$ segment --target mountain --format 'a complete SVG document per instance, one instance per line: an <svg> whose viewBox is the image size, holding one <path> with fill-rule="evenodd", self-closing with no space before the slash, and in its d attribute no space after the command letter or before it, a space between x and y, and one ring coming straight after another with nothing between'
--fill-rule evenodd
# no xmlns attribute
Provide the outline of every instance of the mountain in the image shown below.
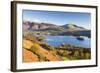
<svg viewBox="0 0 100 73"><path fill-rule="evenodd" d="M87 30L85 28L78 26L74 24L66 24L64 25L60 27L62 27L66 29L68 30L66 31L76 31Z"/></svg>
<svg viewBox="0 0 100 73"><path fill-rule="evenodd" d="M69 35L80 36L84 36L91 37L91 30L86 29L82 27L78 26L74 24L66 24L62 26L60 26L66 29L66 31L61 33L60 35Z"/></svg>
<svg viewBox="0 0 100 73"><path fill-rule="evenodd" d="M28 28L26 30L30 29L35 30L40 30L47 29L52 28L50 29L57 28L59 27L53 24L47 23L43 23L31 22L23 22L23 26L25 26L22 28L26 28L24 27Z"/></svg>
<svg viewBox="0 0 100 73"><path fill-rule="evenodd" d="M36 31L43 33L50 33L52 35L71 35L82 36L86 36L90 37L90 30L88 30L82 27L78 26L74 24L66 24L61 26L55 25L57 24L45 23L31 22L23 22L23 30L24 30L28 31L27 30L36 32L34 31ZM42 32L42 31L43 31L44 32Z"/></svg>
<svg viewBox="0 0 100 73"><path fill-rule="evenodd" d="M58 30L62 30L62 31L64 30L67 31L65 30L70 31L76 31L87 30L85 28L78 26L74 24L66 24L62 26L59 26L55 24L48 23L44 23L30 22L23 22L23 26L24 30L26 27L26 30L30 29L35 30L53 30L53 29Z"/></svg>

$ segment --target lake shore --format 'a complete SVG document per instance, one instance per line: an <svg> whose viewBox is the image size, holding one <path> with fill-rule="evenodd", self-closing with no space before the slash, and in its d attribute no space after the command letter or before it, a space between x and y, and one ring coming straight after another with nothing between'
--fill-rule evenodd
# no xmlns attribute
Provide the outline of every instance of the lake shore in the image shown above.
<svg viewBox="0 0 100 73"><path fill-rule="evenodd" d="M31 62L29 61L34 62L38 62L53 61L63 61L78 60L84 60L91 59L91 49L87 48L78 47L70 44L62 44L61 46L57 46L55 47L42 42L41 40L40 42L40 38L38 41L38 38L31 36L33 37L24 37L23 40L23 49L24 49L29 52L25 52L23 54L23 62ZM28 53L31 53L29 56L28 55L27 57ZM33 56L33 60L32 58Z"/></svg>
<svg viewBox="0 0 100 73"><path fill-rule="evenodd" d="M69 44L67 44L59 46L53 47L55 46L51 46L47 44L42 44L41 46L46 49L50 51L55 51L57 55L58 55L64 60L63 58L67 59L66 58L68 59L66 60L76 60L89 59L91 58L91 49L89 48L85 48L76 46Z"/></svg>

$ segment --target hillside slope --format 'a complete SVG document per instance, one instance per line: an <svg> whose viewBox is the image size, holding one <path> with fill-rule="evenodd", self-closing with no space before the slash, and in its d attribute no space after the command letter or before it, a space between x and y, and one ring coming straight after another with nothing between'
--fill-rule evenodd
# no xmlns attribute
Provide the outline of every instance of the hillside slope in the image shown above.
<svg viewBox="0 0 100 73"><path fill-rule="evenodd" d="M23 40L24 55L23 56L24 57L24 60L22 61L27 62L27 60L29 61L44 61L45 60L45 61L60 61L62 59L58 57L57 55L55 56L56 55L48 51L48 50L45 49L38 44L36 43L31 42L30 40L27 40L25 39ZM27 59L27 56L29 59ZM33 57L32 54L33 54ZM28 56L29 56L29 57Z"/></svg>

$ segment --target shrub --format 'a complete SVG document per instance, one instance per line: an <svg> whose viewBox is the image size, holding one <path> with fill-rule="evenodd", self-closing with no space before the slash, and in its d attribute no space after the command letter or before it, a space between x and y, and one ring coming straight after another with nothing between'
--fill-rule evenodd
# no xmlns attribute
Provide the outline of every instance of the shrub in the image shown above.
<svg viewBox="0 0 100 73"><path fill-rule="evenodd" d="M62 57L62 58L64 61L69 60L70 60L70 59L66 57Z"/></svg>
<svg viewBox="0 0 100 73"><path fill-rule="evenodd" d="M42 47L48 50L54 50L55 48L54 47L47 44L41 44Z"/></svg>
<svg viewBox="0 0 100 73"><path fill-rule="evenodd" d="M41 36L37 37L37 40L40 41L44 41L45 39L45 37L44 36Z"/></svg>

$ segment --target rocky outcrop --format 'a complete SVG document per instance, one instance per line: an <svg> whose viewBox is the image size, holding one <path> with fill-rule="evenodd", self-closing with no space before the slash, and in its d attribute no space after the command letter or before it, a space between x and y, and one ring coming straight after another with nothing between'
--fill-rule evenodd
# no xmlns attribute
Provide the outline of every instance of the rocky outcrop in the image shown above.
<svg viewBox="0 0 100 73"><path fill-rule="evenodd" d="M50 29L56 29L69 31L73 31L86 30L85 28L78 26L74 24L66 24L62 26L55 25L55 24L48 23L44 23L30 22L23 22L23 29L28 29L26 30L30 29L33 30L37 30Z"/></svg>
<svg viewBox="0 0 100 73"><path fill-rule="evenodd" d="M47 23L43 23L31 22L23 22L23 29L28 30L28 29L35 30L39 30L52 28L58 28L58 26L53 24Z"/></svg>
<svg viewBox="0 0 100 73"><path fill-rule="evenodd" d="M78 26L74 24L67 24L60 26L59 26L55 24L48 23L44 23L30 22L23 22L23 30L28 31L26 30L31 31L33 32L34 30L34 33L38 34L36 33L42 34L44 33L48 35L48 33L52 35L70 35L83 36L92 37L90 36L91 34L90 33L91 31L82 27ZM39 32L40 32L41 33L39 33Z"/></svg>

